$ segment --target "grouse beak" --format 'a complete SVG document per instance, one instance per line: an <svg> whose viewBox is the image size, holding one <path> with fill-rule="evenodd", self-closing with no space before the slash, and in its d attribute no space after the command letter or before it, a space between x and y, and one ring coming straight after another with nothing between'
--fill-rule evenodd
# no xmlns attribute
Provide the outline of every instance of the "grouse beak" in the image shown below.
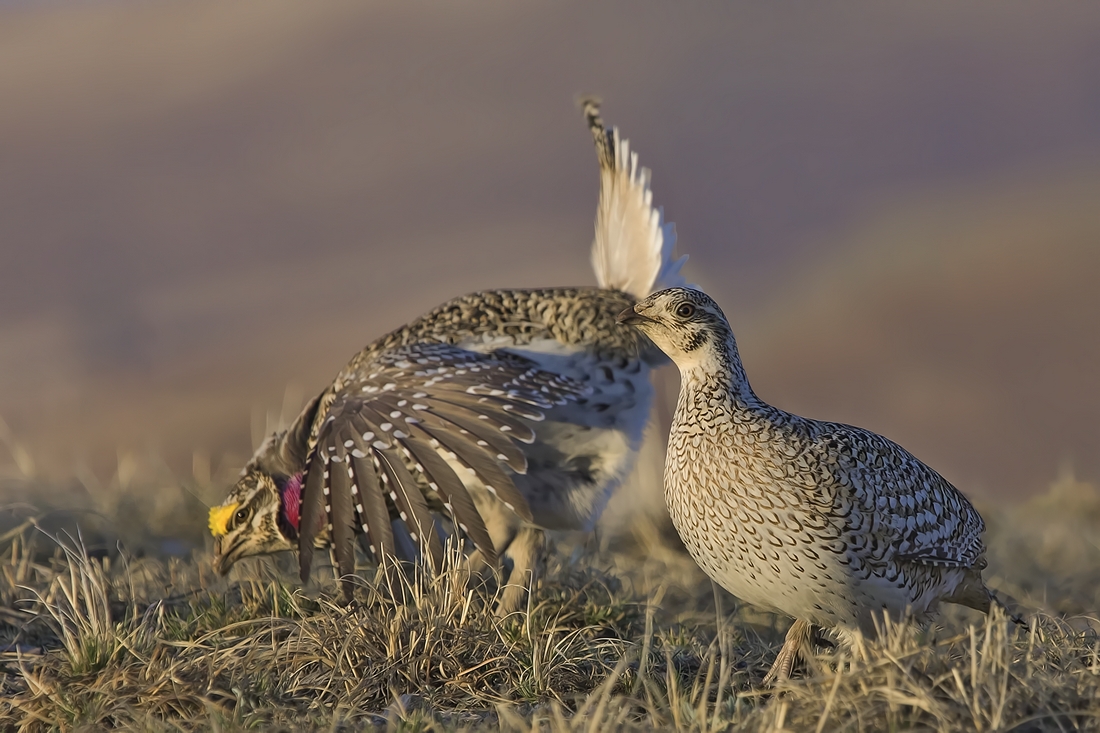
<svg viewBox="0 0 1100 733"><path fill-rule="evenodd" d="M223 576L227 574L230 566L225 562L227 558L223 552L223 546L222 537L216 537L214 543L214 549L212 565L214 570L219 576Z"/></svg>
<svg viewBox="0 0 1100 733"><path fill-rule="evenodd" d="M635 326L639 326L646 323L654 322L654 320L643 315L637 312L636 306L632 306L620 312L616 318L616 323Z"/></svg>
<svg viewBox="0 0 1100 733"><path fill-rule="evenodd" d="M212 565L214 571L220 576L225 576L236 562L246 555L244 551L247 545L240 539L230 544L228 536L215 537Z"/></svg>

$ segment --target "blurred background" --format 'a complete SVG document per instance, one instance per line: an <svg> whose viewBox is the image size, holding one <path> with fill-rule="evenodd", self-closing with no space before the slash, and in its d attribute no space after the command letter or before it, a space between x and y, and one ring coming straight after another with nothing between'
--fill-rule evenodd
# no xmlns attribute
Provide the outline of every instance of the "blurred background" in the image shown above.
<svg viewBox="0 0 1100 733"><path fill-rule="evenodd" d="M718 297L734 326L751 381L761 397L789 411L868 427L896 439L969 494L986 502L1043 492L1058 476L1100 481L1100 5L1080 2L755 4L689 5L645 2L403 3L191 2L5 2L0 7L0 500L92 504L139 489L163 520L197 528L262 436L322 388L361 346L445 299L480 288L593 284L588 258L598 181L595 158L575 100L582 92L602 95L605 120L620 127L654 174L654 196L677 227L690 278ZM665 373L660 419L667 420L677 381ZM659 472L660 455L650 456L642 472Z"/></svg>

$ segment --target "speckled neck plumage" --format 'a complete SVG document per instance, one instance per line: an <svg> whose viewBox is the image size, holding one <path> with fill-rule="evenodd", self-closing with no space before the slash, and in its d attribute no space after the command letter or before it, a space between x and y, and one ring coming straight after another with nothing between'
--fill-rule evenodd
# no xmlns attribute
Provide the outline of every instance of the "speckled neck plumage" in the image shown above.
<svg viewBox="0 0 1100 733"><path fill-rule="evenodd" d="M744 370L734 336L728 328L714 328L706 342L699 348L697 357L681 362L681 391L679 399L688 401L707 411L736 413L739 420L762 418L770 408L758 398L752 389Z"/></svg>

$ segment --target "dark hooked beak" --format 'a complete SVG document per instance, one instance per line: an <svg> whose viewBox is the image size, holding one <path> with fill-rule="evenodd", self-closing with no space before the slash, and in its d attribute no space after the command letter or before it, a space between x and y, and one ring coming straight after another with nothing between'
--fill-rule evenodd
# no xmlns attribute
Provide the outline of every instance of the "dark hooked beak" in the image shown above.
<svg viewBox="0 0 1100 733"><path fill-rule="evenodd" d="M227 574L228 570L223 564L224 556L222 549L222 537L216 537L214 541L214 548L212 562L213 569L219 576L223 576Z"/></svg>
<svg viewBox="0 0 1100 733"><path fill-rule="evenodd" d="M649 322L654 322L652 319L640 314L636 311L634 305L620 312L616 318L617 323L637 326Z"/></svg>
<svg viewBox="0 0 1100 733"><path fill-rule="evenodd" d="M241 546L239 542L235 545L231 547L227 546L228 537L215 537L212 566L214 571L220 576L227 575L232 566L241 558L238 555Z"/></svg>
<svg viewBox="0 0 1100 733"><path fill-rule="evenodd" d="M216 537L214 541L214 549L212 565L214 571L220 576L225 576L228 572L228 567L224 564L225 557L222 546L223 544L221 537Z"/></svg>

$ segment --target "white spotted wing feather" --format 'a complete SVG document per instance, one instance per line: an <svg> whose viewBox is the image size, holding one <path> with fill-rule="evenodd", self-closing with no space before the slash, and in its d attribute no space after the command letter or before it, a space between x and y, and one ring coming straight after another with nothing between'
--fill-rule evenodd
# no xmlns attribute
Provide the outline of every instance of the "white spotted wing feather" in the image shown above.
<svg viewBox="0 0 1100 733"><path fill-rule="evenodd" d="M320 424L309 460L301 505L300 560L303 579L308 577L316 531L328 521L341 576L354 572L353 538L359 533L377 560L394 551L389 521L391 508L409 528L410 535L435 564L442 560L441 545L421 486L434 493L464 532L489 559L496 558L493 545L463 481L452 464L469 473L523 519L531 521L530 509L507 472L525 473L526 457L517 445L536 439L531 424L543 420L545 411L585 395L586 388L566 378L539 369L532 361L504 352L484 354L441 343L419 343L386 350L345 377Z"/></svg>

